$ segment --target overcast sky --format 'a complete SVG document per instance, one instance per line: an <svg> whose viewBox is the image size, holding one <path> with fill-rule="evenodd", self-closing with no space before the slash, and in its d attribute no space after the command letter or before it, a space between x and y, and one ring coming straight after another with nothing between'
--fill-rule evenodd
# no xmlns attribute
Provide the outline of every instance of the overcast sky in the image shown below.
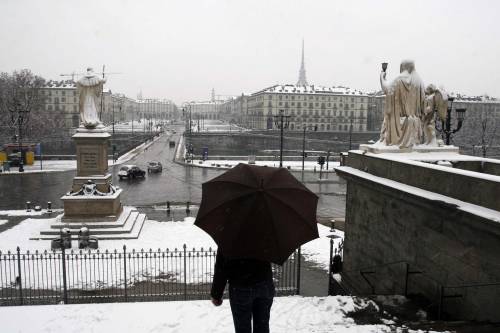
<svg viewBox="0 0 500 333"><path fill-rule="evenodd" d="M60 79L60 73L83 72L88 65L100 71L105 63L107 71L122 73L108 77L108 88L135 98L141 89L145 98L154 97L169 98L178 103L190 100L209 100L212 87L219 95L235 95L254 92L277 83L296 83L300 64L301 40L305 39L306 76L310 84L325 85L344 85L367 91L379 89L378 76L381 61L389 62L388 76L393 77L397 72L402 58L415 59L417 71L425 82L444 86L447 90L473 95L485 94L500 97L500 1L490 0L460 1L401 1L289 1L255 0L249 1L223 0L211 1L146 1L109 1L46 1L0 0L0 72L28 68L47 79Z"/></svg>

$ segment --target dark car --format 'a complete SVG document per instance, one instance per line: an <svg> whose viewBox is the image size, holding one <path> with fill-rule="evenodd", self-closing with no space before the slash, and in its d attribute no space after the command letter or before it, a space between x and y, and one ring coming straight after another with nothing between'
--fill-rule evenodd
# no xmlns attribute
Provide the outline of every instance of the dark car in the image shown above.
<svg viewBox="0 0 500 333"><path fill-rule="evenodd" d="M162 165L160 162L154 161L150 161L152 162L148 162L148 164L147 169L148 173L158 172L162 172Z"/></svg>
<svg viewBox="0 0 500 333"><path fill-rule="evenodd" d="M18 153L13 153L8 155L8 161L10 162L10 166L19 166L21 161L21 155L18 151Z"/></svg>
<svg viewBox="0 0 500 333"><path fill-rule="evenodd" d="M128 178L128 179L140 177L145 177L146 172L135 165L125 165L120 168L118 175L121 181L124 178Z"/></svg>

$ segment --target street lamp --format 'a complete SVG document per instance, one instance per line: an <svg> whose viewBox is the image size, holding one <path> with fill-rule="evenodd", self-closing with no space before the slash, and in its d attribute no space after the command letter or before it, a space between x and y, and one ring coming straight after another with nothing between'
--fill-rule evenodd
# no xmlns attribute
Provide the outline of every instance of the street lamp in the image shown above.
<svg viewBox="0 0 500 333"><path fill-rule="evenodd" d="M466 108L455 108L457 119L457 126L455 129L451 129L451 116L453 105L454 97L448 97L449 106L448 104L446 119L441 121L441 132L443 136L444 134L446 145L450 145L450 139L452 135L460 130L463 124L465 117Z"/></svg>
<svg viewBox="0 0 500 333"><path fill-rule="evenodd" d="M349 135L349 150L353 149L352 148L352 137L353 123L353 119L352 114L350 118Z"/></svg>
<svg viewBox="0 0 500 333"><path fill-rule="evenodd" d="M14 108L10 109L11 115L11 121L13 125L18 127L18 137L17 135L18 141L20 158L19 165L19 172L24 172L23 164L22 143L22 128L28 121L29 115L29 111L25 110L20 102L16 99L14 104Z"/></svg>
<svg viewBox="0 0 500 333"><path fill-rule="evenodd" d="M290 116L285 116L284 114L284 110L280 110L280 114L278 115L273 116L275 125L277 127L279 127L280 131L280 162L279 167L283 167L283 162L282 164L283 156L283 130L289 127L289 120Z"/></svg>

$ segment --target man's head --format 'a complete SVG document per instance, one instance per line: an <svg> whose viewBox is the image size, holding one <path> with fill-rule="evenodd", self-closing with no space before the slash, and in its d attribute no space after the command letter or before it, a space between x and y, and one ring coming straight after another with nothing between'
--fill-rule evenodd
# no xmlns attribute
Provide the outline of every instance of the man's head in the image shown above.
<svg viewBox="0 0 500 333"><path fill-rule="evenodd" d="M87 75L89 75L93 74L93 68L89 67L87 69Z"/></svg>
<svg viewBox="0 0 500 333"><path fill-rule="evenodd" d="M408 73L412 73L415 69L415 65L413 60L404 59L406 60L402 60L400 67L400 73L404 72L402 71L407 71Z"/></svg>
<svg viewBox="0 0 500 333"><path fill-rule="evenodd" d="M433 84L429 84L426 88L425 90L425 94L429 95L433 94L436 90L436 88Z"/></svg>

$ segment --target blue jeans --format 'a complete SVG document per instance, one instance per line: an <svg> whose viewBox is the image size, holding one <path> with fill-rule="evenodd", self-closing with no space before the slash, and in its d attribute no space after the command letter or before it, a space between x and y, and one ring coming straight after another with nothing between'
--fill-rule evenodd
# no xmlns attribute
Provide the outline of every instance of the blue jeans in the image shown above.
<svg viewBox="0 0 500 333"><path fill-rule="evenodd" d="M244 287L229 285L229 299L236 333L252 333L252 316L253 318L253 333L269 333L269 328L270 310L273 302L273 298L275 294L275 289L272 281L265 281L252 286Z"/></svg>

